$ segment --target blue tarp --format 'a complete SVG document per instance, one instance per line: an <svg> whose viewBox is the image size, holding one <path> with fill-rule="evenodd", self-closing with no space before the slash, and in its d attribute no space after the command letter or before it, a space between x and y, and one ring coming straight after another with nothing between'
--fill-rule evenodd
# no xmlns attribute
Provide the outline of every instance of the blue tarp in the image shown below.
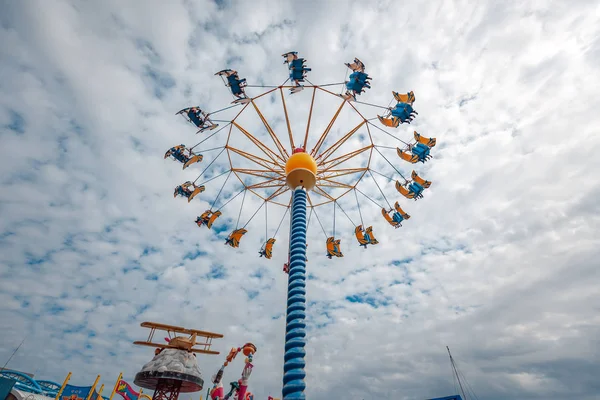
<svg viewBox="0 0 600 400"><path fill-rule="evenodd" d="M9 379L4 377L0 377L0 400L5 400L8 395L11 391L16 381L12 379Z"/></svg>

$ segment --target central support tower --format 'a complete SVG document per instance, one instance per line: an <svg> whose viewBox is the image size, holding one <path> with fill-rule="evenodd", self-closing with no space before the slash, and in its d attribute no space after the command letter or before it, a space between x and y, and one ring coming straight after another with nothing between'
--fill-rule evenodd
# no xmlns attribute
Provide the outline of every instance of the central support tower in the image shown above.
<svg viewBox="0 0 600 400"><path fill-rule="evenodd" d="M316 183L317 166L315 160L302 149L296 149L286 163L286 181L292 192L291 229L290 233L289 266L286 325L284 368L282 396L284 400L299 399L305 399L305 378L306 312L306 256L307 214L307 193Z"/></svg>

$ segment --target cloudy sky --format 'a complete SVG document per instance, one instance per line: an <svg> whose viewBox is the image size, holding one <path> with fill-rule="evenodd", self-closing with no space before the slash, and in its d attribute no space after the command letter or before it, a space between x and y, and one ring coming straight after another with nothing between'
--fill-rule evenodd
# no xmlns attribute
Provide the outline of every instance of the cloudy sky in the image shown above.
<svg viewBox="0 0 600 400"><path fill-rule="evenodd" d="M227 152L207 151L203 162L181 171L181 165L162 157L175 144L193 145L206 138L174 113L193 104L213 111L228 106L232 98L215 71L233 67L252 85L279 85L288 77L280 55L294 49L309 61L311 83L341 83L348 72L343 64L359 56L373 77L372 86L359 100L387 107L393 91L415 91L418 119L389 132L408 142L414 129L437 140L432 160L415 168L434 184L417 203L402 198L387 179L376 174L387 200L399 203L413 217L396 231L383 220L379 208L386 202L371 178L358 186L379 205L359 197L363 223L371 225L380 244L366 249L359 247L352 230L361 218L353 194L339 201L349 217L337 210L335 236L342 240L344 258L327 260L322 227L311 217L309 237L307 396L312 399L423 399L456 393L445 345L449 347L477 397L484 399L600 398L600 316L599 286L600 226L600 116L600 7L595 1L559 2L411 2L216 1L0 1L0 361L3 365L23 338L25 342L8 366L59 382L73 370L72 384L87 385L98 375L110 386L121 370L129 382L154 353L152 349L131 345L147 335L140 322L155 321L224 333L214 346L222 355L197 357L206 380L218 369L229 348L251 341L258 347L250 388L258 400L281 394L287 275L280 270L287 256L288 221L279 230L272 261L257 256L265 234L264 209L251 222L238 250L223 245L224 239L237 224L242 195L231 202L211 231L196 226L193 219L211 205L226 176L208 182L206 192L190 203L172 196L174 186L194 178L215 159L202 181L228 170ZM285 93L295 137L302 138L312 91L307 90L292 97ZM340 101L324 95L316 104L308 148L316 142ZM289 139L277 91L259 106L289 151ZM332 131L332 139L354 128L356 116L347 105ZM246 109L244 126L267 144L269 139L252 109ZM266 235L273 235L285 208L269 205ZM262 202L247 195L238 226L245 225ZM398 174L380 155L373 155L372 169L396 180ZM391 149L380 150L403 175L413 169ZM402 144L370 125L375 145L394 147ZM333 235L332 207L317 209L327 235ZM223 130L197 149L224 146L228 130ZM221 194L220 205L240 191L233 176ZM237 379L244 363L238 359L227 369L225 381ZM347 146L360 146L369 133L363 127ZM215 114L215 119L231 120L240 108ZM383 110L357 104L368 119ZM232 133L231 144L250 148ZM248 87L250 97L266 90Z"/></svg>

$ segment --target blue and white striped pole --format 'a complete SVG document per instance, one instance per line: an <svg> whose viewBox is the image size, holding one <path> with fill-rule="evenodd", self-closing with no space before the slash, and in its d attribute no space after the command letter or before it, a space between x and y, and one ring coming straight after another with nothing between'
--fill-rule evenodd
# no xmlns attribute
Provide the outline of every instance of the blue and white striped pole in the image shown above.
<svg viewBox="0 0 600 400"><path fill-rule="evenodd" d="M293 190L290 239L290 252L287 305L283 386L282 394L283 400L300 399L305 399L305 365L306 325L305 321L306 315L306 250L307 222L307 193L304 188L300 187Z"/></svg>

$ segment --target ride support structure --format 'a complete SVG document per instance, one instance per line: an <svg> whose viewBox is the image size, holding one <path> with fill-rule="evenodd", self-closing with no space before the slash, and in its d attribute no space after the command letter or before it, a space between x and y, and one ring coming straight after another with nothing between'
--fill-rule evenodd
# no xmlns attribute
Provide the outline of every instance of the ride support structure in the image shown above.
<svg viewBox="0 0 600 400"><path fill-rule="evenodd" d="M306 387L305 380L305 365L306 325L305 321L306 315L306 257L307 217L307 191L302 187L298 187L293 190L291 221L290 252L290 260L288 281L286 327L283 384L282 395L284 400L293 399L305 399L304 391Z"/></svg>

